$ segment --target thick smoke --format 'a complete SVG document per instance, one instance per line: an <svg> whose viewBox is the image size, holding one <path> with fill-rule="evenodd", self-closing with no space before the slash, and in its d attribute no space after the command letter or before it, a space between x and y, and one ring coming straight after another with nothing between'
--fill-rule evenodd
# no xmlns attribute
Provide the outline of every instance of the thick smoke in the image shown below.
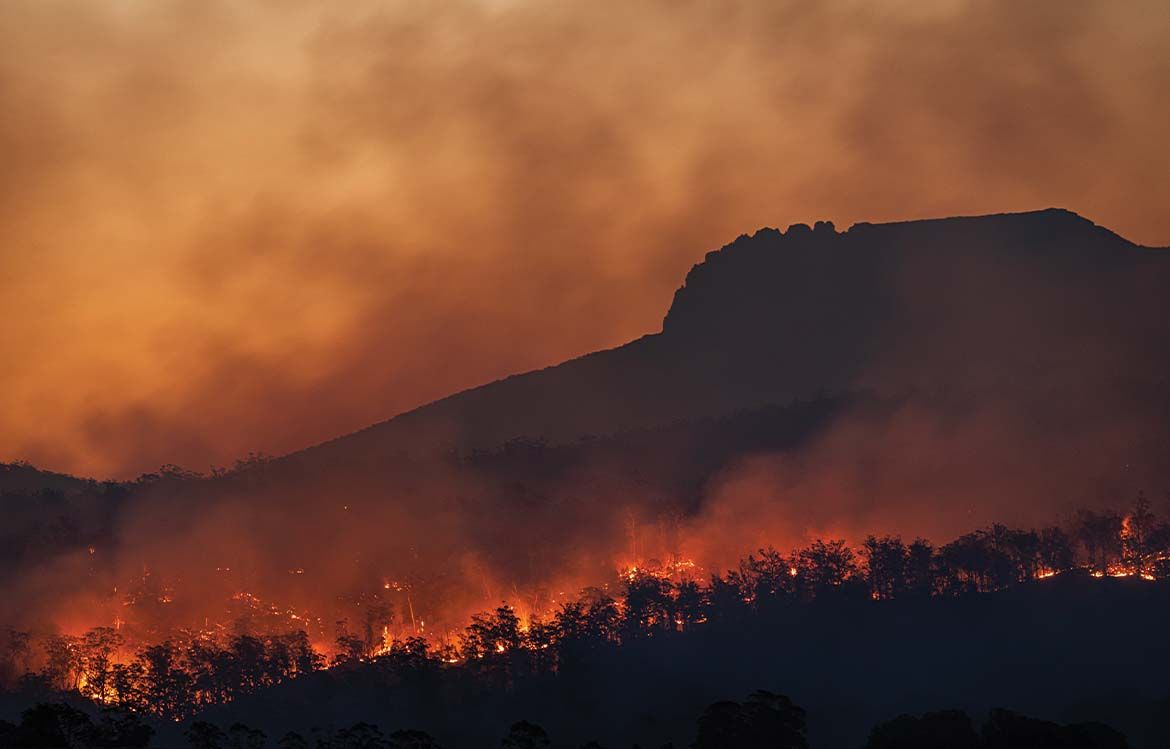
<svg viewBox="0 0 1170 749"><path fill-rule="evenodd" d="M3 4L0 120L0 264L0 456L94 475L134 475L168 461L203 469L257 449L278 454L354 429L454 390L634 337L655 328L676 281L699 253L750 227L832 216L838 223L1067 205L1147 244L1165 244L1170 226L1164 203L1170 118L1166 14L1157 0L1126 3L863 2L528 2L249 2L173 0L147 4L19 0Z"/></svg>
<svg viewBox="0 0 1170 749"><path fill-rule="evenodd" d="M724 467L709 483L701 509L687 522L687 545L694 554L722 566L733 565L747 550L773 545L786 552L817 538L842 538L857 546L868 535L921 536L940 543L996 522L1030 529L1055 524L1071 530L1079 509L1127 510L1143 493L1164 518L1170 511L1170 362L1164 342L1170 341L1165 304L1170 283L1170 250L1136 247L1074 216L1052 212L1013 222L1011 230L998 235L988 218L978 241L953 223L951 231L932 235L926 224L907 232L865 284L889 305L846 307L846 313L872 320L871 336L858 346L867 356L840 388L857 397L801 449L751 453ZM846 267L883 251L880 243L865 244L859 236ZM822 371L808 348L793 350L794 367ZM805 253L840 254L831 243ZM814 320L840 300L813 308Z"/></svg>
<svg viewBox="0 0 1170 749"><path fill-rule="evenodd" d="M1148 244L1166 244L1170 63L1159 2L1031 4L1000 2L705 2L458 2L424 8L416 3L164 2L149 4L6 2L0 16L9 33L0 55L0 234L1 455L99 475L130 475L170 462L201 468L256 450L280 453L349 431L449 392L654 331L684 270L704 251L751 227L828 216L848 222L1065 205ZM1091 402L1057 383L1027 411L1017 394L953 399L932 389L968 369L981 334L1030 317L995 300L955 327L922 318L849 383L864 391L934 393L844 411L801 450L752 454L722 468L686 506L620 462L589 460L560 472L532 495L455 459L415 457L371 471L264 479L265 468L208 483L164 480L131 496L102 547L76 550L9 580L0 621L78 630L120 617L128 593L158 604L143 626L233 621L252 601L322 618L308 627L327 640L343 616L356 628L373 594L393 600L399 632L413 616L439 634L503 599L537 611L561 594L613 579L614 565L683 553L716 570L759 545L797 546L813 536L928 535L940 541L988 522L1050 523L1082 504L1127 502L1138 487L1158 493L1156 409L1139 417L1102 370ZM929 278L906 278L903 303L912 311L932 289ZM1142 371L1132 352L1100 351L1103 368ZM1039 329L1092 322L1090 304Z"/></svg>
<svg viewBox="0 0 1170 749"><path fill-rule="evenodd" d="M119 510L113 532L92 547L33 557L6 577L0 623L32 630L39 635L56 630L77 635L92 627L117 625L133 644L160 640L185 628L254 633L306 630L319 648L329 650L340 627L360 635L369 609L387 603L393 610L387 634L398 637L424 634L438 641L453 640L472 614L508 602L524 615L545 614L591 585L610 585L617 594L616 560L626 559L629 520L647 521L627 480L610 478L601 465L583 467L536 496L526 496L444 457L387 465L394 477L336 473L323 480L273 475L284 467L258 465L239 475L205 480L167 478L139 488Z"/></svg>
<svg viewBox="0 0 1170 749"><path fill-rule="evenodd" d="M998 522L1021 528L1075 527L1076 512L1086 508L1126 511L1143 491L1163 517L1170 511L1170 474L1165 465L1166 431L1162 422L1111 418L1081 421L1069 414L1045 414L1047 425L1037 425L1036 415L1018 401L990 398L973 407L969 404L916 402L849 413L801 451L752 455L735 462L712 481L702 510L687 521L684 546L689 553L716 569L732 567L749 551L772 546L786 553L819 539L844 539L857 547L867 535L899 535L907 540L920 537L944 544L963 534Z"/></svg>

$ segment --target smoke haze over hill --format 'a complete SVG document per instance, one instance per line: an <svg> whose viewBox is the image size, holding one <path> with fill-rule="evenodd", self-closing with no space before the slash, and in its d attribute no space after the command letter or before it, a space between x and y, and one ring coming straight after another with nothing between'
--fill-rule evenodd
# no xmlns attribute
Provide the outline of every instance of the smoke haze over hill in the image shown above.
<svg viewBox="0 0 1170 749"><path fill-rule="evenodd" d="M327 639L334 619L358 617L369 597L393 594L399 630L413 632L424 619L433 633L460 627L470 613L508 599L527 611L542 611L582 587L612 580L616 568L684 557L714 572L763 544L788 549L816 537L841 537L855 543L871 532L946 539L993 521L1029 526L1067 519L1080 506L1125 506L1143 489L1159 503L1170 482L1167 467L1170 360L1170 253L1138 246L1068 211L855 226L843 233L826 224L759 231L710 254L688 274L658 335L456 395L345 437L225 476L201 479L171 475L88 498L14 500L10 531L15 537L1 620L83 629L124 616L123 595L166 604L131 609L154 631L213 616L228 621L259 600L251 616L315 612L317 636ZM56 517L72 518L60 539Z"/></svg>
<svg viewBox="0 0 1170 749"><path fill-rule="evenodd" d="M652 0L611 4L467 0L424 9L412 2L254 2L170 0L146 4L15 0L0 7L5 42L0 53L0 235L0 457L98 476L130 476L168 462L204 469L255 450L279 454L347 432L454 391L653 332L679 278L697 254L746 228L829 216L839 223L1066 205L1148 245L1170 242L1165 134L1170 128L1168 18L1159 0L1046 4L972 1L664 3Z"/></svg>

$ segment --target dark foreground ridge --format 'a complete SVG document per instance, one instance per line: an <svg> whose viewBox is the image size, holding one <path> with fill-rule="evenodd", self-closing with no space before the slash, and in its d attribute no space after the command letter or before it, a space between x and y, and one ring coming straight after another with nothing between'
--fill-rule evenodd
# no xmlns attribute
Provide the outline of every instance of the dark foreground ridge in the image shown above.
<svg viewBox="0 0 1170 749"><path fill-rule="evenodd" d="M611 600L599 599L569 607L538 629L524 630L508 606L476 618L462 643L464 662L454 666L423 640L408 640L373 658L342 654L329 671L313 670L269 681L297 653L279 649L280 640L240 635L221 653L195 641L190 652L172 642L144 651L140 690L126 695L142 707L99 714L98 706L27 677L20 694L0 697L0 710L9 718L39 702L20 727L0 721L0 746L73 747L145 746L130 739L154 737L151 746L205 749L320 747L335 749L473 749L495 746L522 722L529 737L552 737L560 748L816 749L1162 749L1170 738L1170 698L1162 676L1170 661L1162 624L1170 613L1170 589L1165 581L1102 578L1070 572L991 593L868 600L864 586L825 587L812 601L782 587L786 571L769 570L768 559L756 559L747 575L689 609L692 618L680 629L654 620L658 605L688 611L685 600L647 578L632 582L624 614ZM193 697L202 702L179 723L168 719L167 709ZM71 739L56 744L31 738L72 732ZM545 739L503 747L549 747ZM1002 711L1004 707L1049 721L1030 720ZM217 690L235 689L225 703ZM750 589L750 603L737 597Z"/></svg>

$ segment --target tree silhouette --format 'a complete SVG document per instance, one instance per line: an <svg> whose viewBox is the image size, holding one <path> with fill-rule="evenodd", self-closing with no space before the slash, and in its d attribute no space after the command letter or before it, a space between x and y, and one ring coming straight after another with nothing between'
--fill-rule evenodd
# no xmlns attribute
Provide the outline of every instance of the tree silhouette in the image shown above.
<svg viewBox="0 0 1170 749"><path fill-rule="evenodd" d="M440 749L439 744L426 732L408 729L396 731L389 736L389 749Z"/></svg>
<svg viewBox="0 0 1170 749"><path fill-rule="evenodd" d="M711 704L699 718L695 749L803 749L808 746L804 711L792 703L789 698L764 691L756 691L744 703L722 701Z"/></svg>
<svg viewBox="0 0 1170 749"><path fill-rule="evenodd" d="M85 677L85 688L82 693L104 703L113 696L112 669L112 657L115 651L122 646L123 640L120 634L110 627L100 627L87 631L78 646L79 650L80 667Z"/></svg>
<svg viewBox="0 0 1170 749"><path fill-rule="evenodd" d="M1118 513L1110 511L1098 512L1083 510L1078 515L1076 526L1076 534L1086 551L1090 568L1101 574L1107 574L1111 563L1118 560L1122 551L1121 534L1124 520Z"/></svg>
<svg viewBox="0 0 1170 749"><path fill-rule="evenodd" d="M364 634L365 656L371 657L384 646L386 630L393 620L393 607L390 603L383 601L373 601L366 603L364 609L363 628Z"/></svg>
<svg viewBox="0 0 1170 749"><path fill-rule="evenodd" d="M146 648L140 654L143 665L141 693L144 704L154 713L166 716L179 716L185 713L190 693L191 675L181 667L178 650L172 642L168 641L162 644Z"/></svg>
<svg viewBox="0 0 1170 749"><path fill-rule="evenodd" d="M355 664L361 661L367 652L366 640L350 633L347 620L339 620L336 624L337 634L335 640L336 649L333 659L333 665L347 665Z"/></svg>
<svg viewBox="0 0 1170 749"><path fill-rule="evenodd" d="M263 749L266 742L266 735L260 730L251 728L238 722L230 726L227 732L227 744L230 749Z"/></svg>
<svg viewBox="0 0 1170 749"><path fill-rule="evenodd" d="M873 727L865 749L978 749L979 737L969 716L964 712L956 710L927 713L921 717L903 715Z"/></svg>
<svg viewBox="0 0 1170 749"><path fill-rule="evenodd" d="M685 630L705 621L707 604L705 592L695 580L688 579L681 582L676 586L674 597L674 612L673 619L680 630Z"/></svg>
<svg viewBox="0 0 1170 749"><path fill-rule="evenodd" d="M360 722L346 729L339 730L334 737L333 746L337 749L385 749L387 743L380 729L370 723Z"/></svg>
<svg viewBox="0 0 1170 749"><path fill-rule="evenodd" d="M864 541L861 554L866 566L871 597L877 600L888 600L905 594L908 588L909 552L899 537L887 536L880 538L870 535Z"/></svg>
<svg viewBox="0 0 1170 749"><path fill-rule="evenodd" d="M93 728L89 717L83 712L65 704L41 704L23 712L19 733L19 741L16 745L55 747L85 747L89 742Z"/></svg>
<svg viewBox="0 0 1170 749"><path fill-rule="evenodd" d="M307 740L298 733L292 732L287 732L277 742L278 749L309 749L309 744Z"/></svg>
<svg viewBox="0 0 1170 749"><path fill-rule="evenodd" d="M1010 577L1004 585L1020 583L1035 579L1040 570L1040 535L1034 531L1028 530L1009 529L997 523L991 530L1000 532L993 535L996 550L1007 558L1011 566Z"/></svg>
<svg viewBox="0 0 1170 749"><path fill-rule="evenodd" d="M698 720L698 728L694 749L738 749L744 746L744 718L742 705L733 701L719 701L708 706Z"/></svg>
<svg viewBox="0 0 1170 749"><path fill-rule="evenodd" d="M31 653L29 633L16 630L10 627L2 627L0 631L0 688L9 688L13 686L20 675L28 671L29 661Z"/></svg>
<svg viewBox="0 0 1170 749"><path fill-rule="evenodd" d="M991 711L982 731L982 748L987 749L1097 749L1126 749L1128 744L1124 736L1102 724L1085 723L1065 726L1020 715L1007 710L998 709Z"/></svg>
<svg viewBox="0 0 1170 749"><path fill-rule="evenodd" d="M265 643L258 638L248 635L242 635L232 638L229 645L230 655L228 660L229 670L228 678L232 691L249 692L264 686L270 681L267 676Z"/></svg>
<svg viewBox="0 0 1170 749"><path fill-rule="evenodd" d="M186 729L185 734L192 749L221 749L227 737L225 733L215 725L205 721L195 721Z"/></svg>
<svg viewBox="0 0 1170 749"><path fill-rule="evenodd" d="M139 715L115 710L104 710L92 736L91 745L96 749L106 748L113 749L119 748L128 749L148 746L155 732L149 725L145 724Z"/></svg>
<svg viewBox="0 0 1170 749"><path fill-rule="evenodd" d="M148 746L155 731L136 715L108 710L102 712L99 722L95 725L87 714L65 704L45 703L24 711L20 725L0 721L0 746L18 749L39 747L91 749L137 749Z"/></svg>
<svg viewBox="0 0 1170 749"><path fill-rule="evenodd" d="M984 536L978 533L968 533L939 549L938 564L944 589L949 593L957 595L976 592L986 592L993 589L989 553Z"/></svg>
<svg viewBox="0 0 1170 749"><path fill-rule="evenodd" d="M796 580L805 597L812 598L831 594L858 580L860 572L854 552L843 540L817 541L797 553L794 566L797 570Z"/></svg>
<svg viewBox="0 0 1170 749"><path fill-rule="evenodd" d="M1156 519L1150 508L1150 503L1143 492L1139 492L1133 508L1130 513L1123 521L1122 534L1122 564L1129 570L1139 573L1148 573L1151 569L1149 558L1155 550L1149 541L1155 537L1157 528Z"/></svg>
<svg viewBox="0 0 1170 749"><path fill-rule="evenodd" d="M786 696L761 690L751 693L743 707L748 726L749 747L770 747L774 749L795 749L807 746L805 711L796 705Z"/></svg>
<svg viewBox="0 0 1170 749"><path fill-rule="evenodd" d="M631 640L650 635L657 631L661 631L673 628L671 588L669 581L654 575L637 572L627 581L625 602L626 607L622 631L622 637Z"/></svg>
<svg viewBox="0 0 1170 749"><path fill-rule="evenodd" d="M462 649L465 657L473 659L490 659L521 647L524 638L520 628L520 621L514 609L507 604L503 604L491 614L475 614L462 637Z"/></svg>
<svg viewBox="0 0 1170 749"><path fill-rule="evenodd" d="M43 647L46 659L45 667L43 673L47 681L55 687L64 690L71 690L76 689L81 675L82 663L79 645L76 638L65 635L50 635L45 639Z"/></svg>
<svg viewBox="0 0 1170 749"><path fill-rule="evenodd" d="M907 594L919 597L935 595L938 585L937 567L935 561L936 554L932 545L924 539L918 538L908 546L906 574L907 574Z"/></svg>
<svg viewBox="0 0 1170 749"><path fill-rule="evenodd" d="M501 745L502 749L544 749L551 746L551 741L543 728L527 721L519 721L511 726L508 735L502 739Z"/></svg>
<svg viewBox="0 0 1170 749"><path fill-rule="evenodd" d="M1041 567L1044 571L1053 573L1064 572L1074 568L1076 564L1076 553L1072 539L1063 529L1056 527L1047 527L1040 532L1038 553Z"/></svg>
<svg viewBox="0 0 1170 749"><path fill-rule="evenodd" d="M796 579L792 573L797 561L786 558L773 548L769 547L757 551L758 555L749 555L739 566L738 573L732 582L754 601L757 609L767 610L780 601L788 598L796 593Z"/></svg>
<svg viewBox="0 0 1170 749"><path fill-rule="evenodd" d="M726 578L719 575L712 575L708 587L707 597L708 605L708 620L717 626L724 626L730 629L739 625L749 614L749 594L740 583L741 582L730 575Z"/></svg>

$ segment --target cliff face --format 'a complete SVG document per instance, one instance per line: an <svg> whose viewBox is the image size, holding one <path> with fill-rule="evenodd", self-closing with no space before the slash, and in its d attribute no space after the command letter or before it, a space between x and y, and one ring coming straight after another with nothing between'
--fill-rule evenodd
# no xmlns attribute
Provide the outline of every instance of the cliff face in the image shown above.
<svg viewBox="0 0 1170 749"><path fill-rule="evenodd" d="M794 395L820 387L831 389L865 386L944 387L1006 385L1038 376L1064 381L1073 369L1086 376L1108 369L1114 376L1144 378L1168 363L1163 350L1170 334L1165 315L1170 309L1170 253L1139 247L1069 211L1049 210L1031 213L856 226L840 234L830 224L797 225L782 233L770 229L740 238L692 269L664 321L664 334L683 348L694 346L723 351L740 366L786 384Z"/></svg>
<svg viewBox="0 0 1170 749"><path fill-rule="evenodd" d="M522 435L556 442L813 396L820 392L1011 389L1090 393L1124 382L1160 382L1170 374L1170 252L1137 246L1069 211L1048 210L1028 213L883 224L858 224L841 233L828 223L759 230L709 254L691 270L665 318L662 331L619 347L466 391L300 454L300 459L325 460L332 454L356 451L373 458L381 451L410 451L436 443L459 448L488 447Z"/></svg>
<svg viewBox="0 0 1170 749"><path fill-rule="evenodd" d="M664 321L664 331L679 338L747 334L758 325L787 336L803 330L811 341L828 340L839 349L832 335L889 321L914 326L913 314L995 316L995 309L1023 292L1057 292L1028 305L1036 312L1043 305L1077 301L1059 296L1060 292L1128 296L1139 270L1164 268L1168 257L1136 246L1068 211L1051 210L1032 213L883 224L860 224L838 233L830 223L820 221L813 229L799 223L783 233L767 228L711 253L691 270ZM1113 303L1125 306L1125 298L1113 298Z"/></svg>

